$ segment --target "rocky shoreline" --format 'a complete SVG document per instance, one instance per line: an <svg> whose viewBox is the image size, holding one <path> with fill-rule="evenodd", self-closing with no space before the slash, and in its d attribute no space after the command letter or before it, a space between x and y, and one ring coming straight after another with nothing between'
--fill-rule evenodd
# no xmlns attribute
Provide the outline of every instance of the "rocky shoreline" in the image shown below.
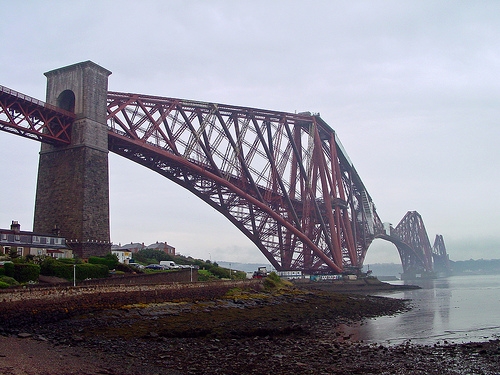
<svg viewBox="0 0 500 375"><path fill-rule="evenodd" d="M402 345L388 346L358 342L337 327L371 317L398 313L408 308L407 301L365 295L378 289L373 285L368 286L312 285L271 293L262 291L260 284L247 288L232 288L221 295L197 292L196 298L183 298L167 299L153 303L124 303L120 305L85 308L54 320L19 319L19 325L11 321L7 324L0 311L0 373L8 375L81 374L370 374L497 374L500 367L500 344L498 340L482 343L456 344L443 343L432 346L413 345L410 341ZM377 287L386 290L388 283ZM28 309L24 309L22 314L30 314Z"/></svg>

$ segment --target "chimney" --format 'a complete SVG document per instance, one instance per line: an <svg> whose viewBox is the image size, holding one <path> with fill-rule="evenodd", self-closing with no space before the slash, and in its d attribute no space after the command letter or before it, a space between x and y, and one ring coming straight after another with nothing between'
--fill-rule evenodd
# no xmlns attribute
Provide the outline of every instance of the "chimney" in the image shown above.
<svg viewBox="0 0 500 375"><path fill-rule="evenodd" d="M52 234L59 237L60 235L60 229L58 225L56 224L55 224L53 229L52 230Z"/></svg>
<svg viewBox="0 0 500 375"><path fill-rule="evenodd" d="M11 226L11 231L13 231L15 233L19 233L20 231L20 223L19 225L18 221L12 221Z"/></svg>

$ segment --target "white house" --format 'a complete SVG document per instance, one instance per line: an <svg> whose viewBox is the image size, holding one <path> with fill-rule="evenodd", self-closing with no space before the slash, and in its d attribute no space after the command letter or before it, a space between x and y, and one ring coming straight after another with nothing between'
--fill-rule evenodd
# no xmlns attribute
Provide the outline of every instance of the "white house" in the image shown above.
<svg viewBox="0 0 500 375"><path fill-rule="evenodd" d="M112 249L111 253L117 256L119 262L123 264L129 264L130 260L134 257L132 257L132 253L131 251L116 249Z"/></svg>

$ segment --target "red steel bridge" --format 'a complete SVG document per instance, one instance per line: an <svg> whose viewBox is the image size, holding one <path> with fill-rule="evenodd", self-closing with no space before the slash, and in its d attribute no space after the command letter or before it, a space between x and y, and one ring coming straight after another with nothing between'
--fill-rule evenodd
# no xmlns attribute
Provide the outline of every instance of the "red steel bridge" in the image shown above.
<svg viewBox="0 0 500 375"><path fill-rule="evenodd" d="M421 217L417 212L408 212L395 228L380 221L371 197L344 149L336 133L319 115L307 113L297 114L171 98L107 91L108 147L110 151L143 165L185 188L221 213L251 240L277 270L342 273L360 271L370 244L376 238L388 240L397 247L405 274L433 274L435 263L445 268L448 258L442 237L438 235L432 248ZM75 113L45 103L0 85L0 130L60 147L71 143L71 131Z"/></svg>

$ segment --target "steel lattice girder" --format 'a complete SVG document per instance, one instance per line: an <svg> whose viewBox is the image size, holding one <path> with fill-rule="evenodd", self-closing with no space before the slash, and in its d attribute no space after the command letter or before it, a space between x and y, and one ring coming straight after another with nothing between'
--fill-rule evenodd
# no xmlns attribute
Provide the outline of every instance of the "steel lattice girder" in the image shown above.
<svg viewBox="0 0 500 375"><path fill-rule="evenodd" d="M443 236L438 234L437 233L433 246L432 251L432 255L434 263L435 268L439 268L442 270L450 271L451 268L448 255L446 249Z"/></svg>
<svg viewBox="0 0 500 375"><path fill-rule="evenodd" d="M434 244L433 247L433 255L439 256L442 257L447 257L447 253L446 248L444 241L444 239L442 235L437 234L435 238Z"/></svg>
<svg viewBox="0 0 500 375"><path fill-rule="evenodd" d="M347 267L361 267L368 247L373 239L375 222L379 221L370 197L332 129L318 116L307 114L293 114L177 99L112 92L108 92L109 149L154 170L189 190L223 214L251 239L277 270L295 269L314 270L324 268L340 273Z"/></svg>
<svg viewBox="0 0 500 375"><path fill-rule="evenodd" d="M75 114L47 104L38 100L2 86L0 86L0 130L6 131L15 134L47 143L56 144L70 144L71 138L71 126L75 118Z"/></svg>
<svg viewBox="0 0 500 375"><path fill-rule="evenodd" d="M432 250L423 221L419 213L415 211L409 211L400 222L395 229L396 234L403 243L403 244L396 244L401 258L404 272L412 271L423 272L433 272L432 257Z"/></svg>

